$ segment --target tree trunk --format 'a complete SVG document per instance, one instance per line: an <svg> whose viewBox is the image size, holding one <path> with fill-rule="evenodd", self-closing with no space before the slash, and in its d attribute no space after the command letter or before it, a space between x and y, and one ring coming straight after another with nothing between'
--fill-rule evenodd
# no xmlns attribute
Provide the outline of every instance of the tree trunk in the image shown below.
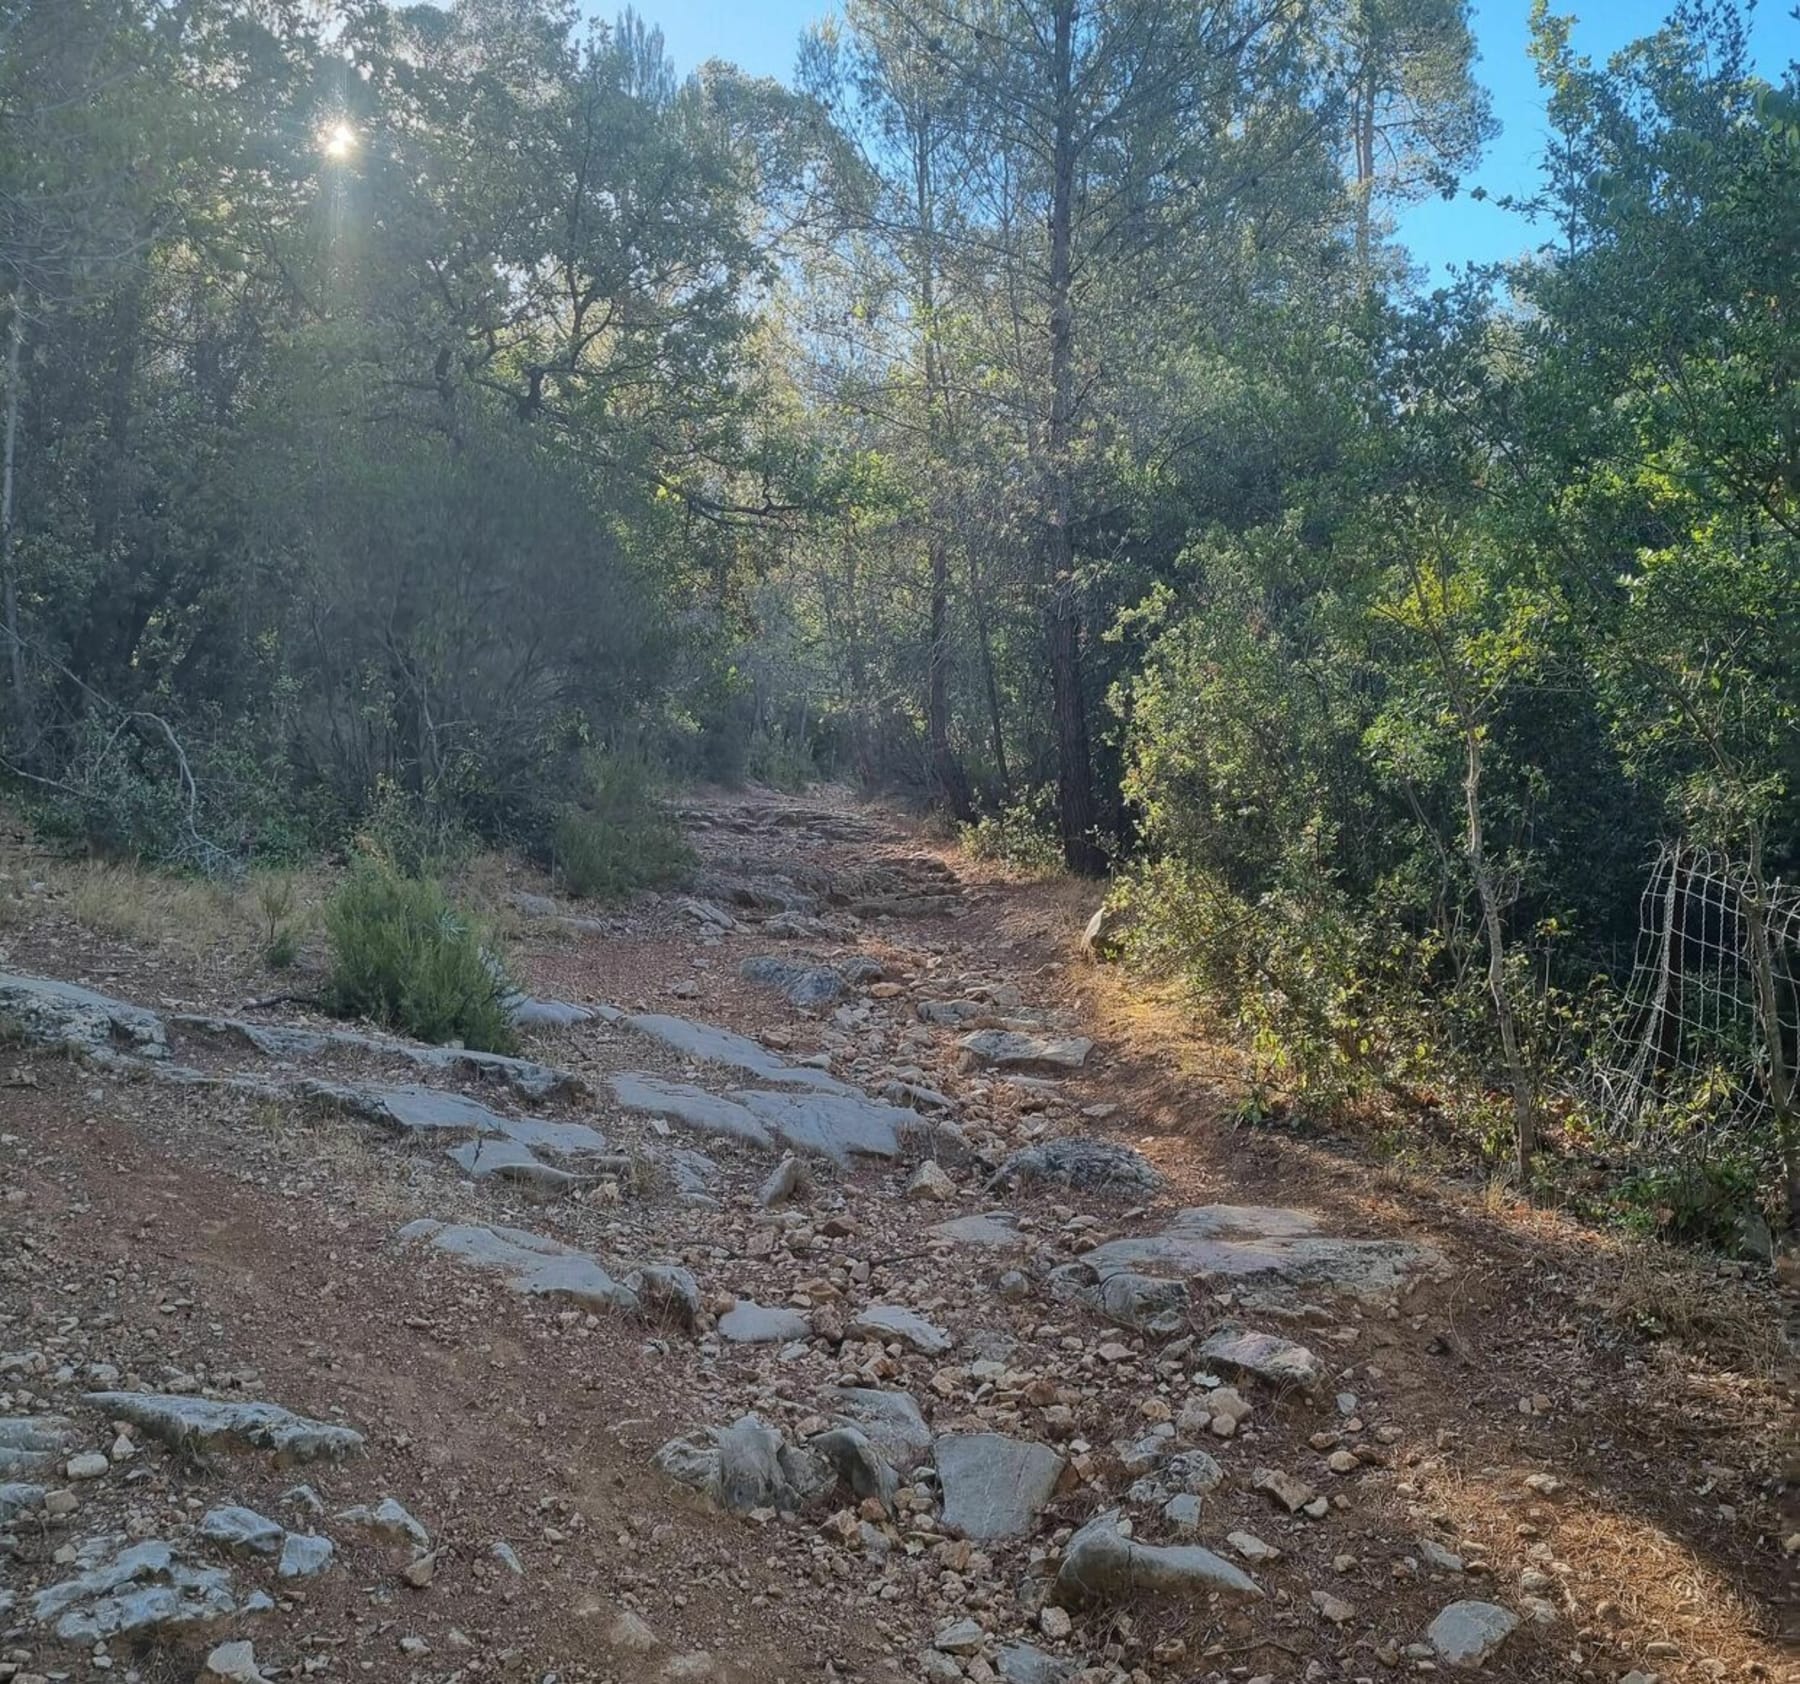
<svg viewBox="0 0 1800 1684"><path fill-rule="evenodd" d="M1521 1187L1528 1187L1530 1170L1536 1147L1536 1118L1534 1098L1518 1040L1515 1019L1505 978L1504 939L1497 892L1485 857L1484 827L1480 804L1481 756L1478 727L1466 717L1463 722L1466 755L1465 794L1467 821L1467 854L1481 909L1488 954L1488 979L1513 1097L1515 1168Z"/></svg>
<svg viewBox="0 0 1800 1684"><path fill-rule="evenodd" d="M1076 160L1074 76L1074 29L1078 0L1057 0L1051 80L1055 96L1049 266L1050 404L1045 438L1047 507L1040 543L1040 580L1047 596L1047 651L1052 677L1053 717L1058 756L1058 818L1065 863L1078 874L1099 875L1105 864L1095 833L1091 764L1080 663L1081 621L1076 589L1073 545L1074 465L1072 459L1075 403L1072 249Z"/></svg>
<svg viewBox="0 0 1800 1684"><path fill-rule="evenodd" d="M967 778L951 743L948 681L951 657L949 627L949 549L940 536L935 534L930 545L931 598L930 602L931 642L928 661L927 706L928 737L933 779L938 800L960 821L967 822L975 816Z"/></svg>
<svg viewBox="0 0 1800 1684"><path fill-rule="evenodd" d="M1003 716L992 645L992 638L977 560L972 546L968 556L970 593L976 625L993 749L1003 804L1010 807L1015 796L1006 754Z"/></svg>
<svg viewBox="0 0 1800 1684"><path fill-rule="evenodd" d="M28 735L29 710L23 648L20 631L14 551L15 470L21 403L21 363L25 328L23 298L15 293L12 303L6 363L6 405L3 446L0 450L0 615L8 648L8 667L12 697L12 722L21 744Z"/></svg>
<svg viewBox="0 0 1800 1684"><path fill-rule="evenodd" d="M951 744L949 678L952 657L949 622L950 559L944 536L942 509L933 502L929 543L930 623L926 707L931 774L936 797L960 822L974 818L967 778ZM938 343L935 274L935 207L931 171L932 115L926 108L915 112L913 123L917 298L921 319L927 450L927 461L936 471L951 424Z"/></svg>

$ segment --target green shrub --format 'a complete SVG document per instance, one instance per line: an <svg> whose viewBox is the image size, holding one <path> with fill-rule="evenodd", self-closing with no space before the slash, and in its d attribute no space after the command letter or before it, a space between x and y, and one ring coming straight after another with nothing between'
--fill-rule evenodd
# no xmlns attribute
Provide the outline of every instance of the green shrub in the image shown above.
<svg viewBox="0 0 1800 1684"><path fill-rule="evenodd" d="M551 837L553 871L575 895L597 899L616 898L637 889L662 885L677 880L693 861L675 820L654 797L648 772L640 762L613 755L591 754L585 762L585 787L581 799L564 807L554 820Z"/></svg>
<svg viewBox="0 0 1800 1684"><path fill-rule="evenodd" d="M440 883L430 878L406 878L386 865L367 860L358 864L324 912L331 957L326 1002L339 1015L364 1017L430 1042L458 1041L472 1049L511 1051L515 1038L506 1002L513 989L504 971L482 939L481 932L452 905Z"/></svg>
<svg viewBox="0 0 1800 1684"><path fill-rule="evenodd" d="M1048 876L1060 873L1065 865L1056 820L1054 791L1047 786L1033 791L1014 804L979 818L962 829L962 844L973 858L1001 863L1026 873Z"/></svg>

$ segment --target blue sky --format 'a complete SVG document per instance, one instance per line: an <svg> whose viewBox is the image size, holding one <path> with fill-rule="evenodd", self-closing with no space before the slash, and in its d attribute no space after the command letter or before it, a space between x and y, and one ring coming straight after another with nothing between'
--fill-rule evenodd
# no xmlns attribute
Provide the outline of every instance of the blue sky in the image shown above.
<svg viewBox="0 0 1800 1684"><path fill-rule="evenodd" d="M1529 0L1476 0L1473 15L1482 57L1476 73L1490 91L1503 130L1455 201L1434 200L1409 210L1401 224L1402 237L1435 280L1444 279L1449 265L1467 261L1483 262L1515 257L1533 244L1532 230L1518 217L1468 196L1467 188L1479 184L1494 196L1526 192L1532 188L1545 133L1542 102L1527 53ZM714 56L735 62L750 72L789 79L801 29L833 8L828 0L637 0L637 11L663 29L671 56L683 72ZM1669 8L1660 0L1553 0L1554 10L1575 15L1577 48L1599 59L1655 27ZM1757 10L1754 37L1759 65L1772 80L1800 53L1800 26L1791 15L1793 0L1764 0ZM595 12L609 16L615 7L589 0Z"/></svg>

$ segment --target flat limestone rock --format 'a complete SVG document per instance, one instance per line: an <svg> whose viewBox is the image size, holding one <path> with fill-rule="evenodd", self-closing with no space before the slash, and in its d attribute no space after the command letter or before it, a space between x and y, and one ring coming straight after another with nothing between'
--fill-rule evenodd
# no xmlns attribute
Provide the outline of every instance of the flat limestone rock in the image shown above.
<svg viewBox="0 0 1800 1684"><path fill-rule="evenodd" d="M884 1343L897 1342L922 1355L931 1356L941 1355L951 1349L955 1341L951 1334L905 1306L878 1303L865 1306L849 1324L846 1331L849 1337Z"/></svg>
<svg viewBox="0 0 1800 1684"><path fill-rule="evenodd" d="M515 1027L531 1030L566 1029L593 1021L596 1015L592 1010L564 1001L517 994L505 1001L508 1018Z"/></svg>
<svg viewBox="0 0 1800 1684"><path fill-rule="evenodd" d="M745 959L739 966L739 974L746 980L775 988L794 1005L803 1009L815 1009L834 1003L850 990L851 982L842 970L829 964L811 964L778 956L764 955Z"/></svg>
<svg viewBox="0 0 1800 1684"><path fill-rule="evenodd" d="M1006 1213L976 1213L935 1225L928 1232L929 1237L948 1241L954 1244L993 1249L1018 1249L1026 1244L1026 1236L1016 1227L1014 1219Z"/></svg>
<svg viewBox="0 0 1800 1684"><path fill-rule="evenodd" d="M463 1048L440 1046L360 1031L258 1023L227 1017L178 1015L169 1020L177 1029L200 1038L237 1041L270 1058L289 1061L313 1059L334 1049L400 1059L428 1072L472 1076L501 1083L531 1101L578 1097L586 1092L586 1083L574 1073L515 1056Z"/></svg>
<svg viewBox="0 0 1800 1684"><path fill-rule="evenodd" d="M942 1523L950 1531L977 1540L1022 1536L1031 1531L1041 1510L1051 1501L1064 1469L1064 1459L1047 1445L989 1433L941 1436L934 1441L933 1452L943 1498Z"/></svg>
<svg viewBox="0 0 1800 1684"><path fill-rule="evenodd" d="M924 1127L917 1113L847 1090L803 1093L739 1090L721 1096L694 1085L639 1073L622 1073L611 1078L615 1098L625 1110L658 1115L696 1131L732 1138L767 1152L781 1147L846 1162L851 1156L896 1157L905 1138Z"/></svg>
<svg viewBox="0 0 1800 1684"><path fill-rule="evenodd" d="M702 1505L741 1514L760 1509L795 1510L831 1488L836 1476L824 1458L786 1443L779 1431L752 1413L723 1428L710 1428L669 1441L657 1452L653 1463L662 1475Z"/></svg>
<svg viewBox="0 0 1800 1684"><path fill-rule="evenodd" d="M1076 1299L1110 1322L1154 1337L1171 1338L1187 1325L1191 1297L1186 1281L1118 1269L1101 1274L1084 1258L1052 1270L1048 1283L1051 1293L1060 1299Z"/></svg>
<svg viewBox="0 0 1800 1684"><path fill-rule="evenodd" d="M1140 1153L1114 1142L1076 1137L1034 1143L1010 1154L988 1184L990 1190L1047 1181L1083 1191L1137 1195L1154 1192L1161 1186L1162 1177Z"/></svg>
<svg viewBox="0 0 1800 1684"><path fill-rule="evenodd" d="M1225 1327L1204 1340L1197 1353L1209 1366L1250 1375L1276 1388L1292 1387L1314 1397L1323 1389L1328 1375L1319 1358L1307 1347L1275 1335Z"/></svg>
<svg viewBox="0 0 1800 1684"><path fill-rule="evenodd" d="M0 1484L0 1525L18 1516L32 1513L41 1508L48 1494L46 1486L28 1482L7 1481Z"/></svg>
<svg viewBox="0 0 1800 1684"><path fill-rule="evenodd" d="M1195 1545L1155 1546L1141 1544L1120 1534L1118 1510L1103 1512L1076 1533L1065 1548L1056 1581L1055 1594L1061 1603L1111 1602L1149 1593L1191 1597L1212 1592L1232 1599L1260 1599L1262 1590L1241 1570L1209 1550Z"/></svg>
<svg viewBox="0 0 1800 1684"><path fill-rule="evenodd" d="M691 1084L674 1082L652 1075L628 1072L612 1076L611 1083L616 1101L626 1111L656 1115L696 1131L738 1140L763 1150L774 1150L774 1136L746 1106Z"/></svg>
<svg viewBox="0 0 1800 1684"><path fill-rule="evenodd" d="M165 1059L169 1052L163 1019L155 1012L67 982L0 972L0 1022L11 1026L28 1042L39 1045L55 1045L91 1055L124 1054L153 1059Z"/></svg>
<svg viewBox="0 0 1800 1684"><path fill-rule="evenodd" d="M1519 1617L1510 1610L1492 1603L1475 1600L1463 1600L1448 1605L1434 1619L1426 1633L1426 1640L1442 1661L1451 1666L1472 1668L1481 1666L1507 1639L1519 1625Z"/></svg>
<svg viewBox="0 0 1800 1684"><path fill-rule="evenodd" d="M1074 1660L1056 1657L1032 1645L1020 1642L1003 1646L996 1657L997 1671L1006 1684L1068 1684L1075 1675L1078 1663Z"/></svg>
<svg viewBox="0 0 1800 1684"><path fill-rule="evenodd" d="M1082 1068L1092 1050L1093 1042L1085 1037L1053 1037L1001 1029L979 1029L959 1037L955 1045L974 1063L997 1068L1027 1070L1037 1069L1070 1070Z"/></svg>
<svg viewBox="0 0 1800 1684"><path fill-rule="evenodd" d="M231 1553L274 1555L281 1549L286 1530L277 1523L247 1507L228 1505L207 1510L197 1531L208 1542Z"/></svg>
<svg viewBox="0 0 1800 1684"><path fill-rule="evenodd" d="M840 1422L857 1427L875 1450L898 1474L907 1475L928 1459L934 1437L911 1393L867 1387L846 1386L835 1392L835 1413Z"/></svg>
<svg viewBox="0 0 1800 1684"><path fill-rule="evenodd" d="M50 1471L58 1466L76 1438L75 1424L63 1415L0 1417L0 1476L10 1479L16 1475Z"/></svg>
<svg viewBox="0 0 1800 1684"><path fill-rule="evenodd" d="M323 1572L331 1565L335 1552L333 1541L321 1535L289 1532L284 1538L277 1566L277 1576L282 1579L311 1578Z"/></svg>
<svg viewBox="0 0 1800 1684"><path fill-rule="evenodd" d="M1265 1207L1209 1206L1180 1210L1162 1233L1112 1240L1085 1254L1080 1262L1100 1280L1120 1271L1182 1279L1194 1278L1234 1289L1242 1301L1284 1304L1303 1293L1341 1293L1368 1303L1385 1305L1396 1301L1416 1279L1438 1276L1446 1269L1443 1256L1432 1247L1403 1241L1332 1238L1318 1235L1316 1219L1304 1212Z"/></svg>
<svg viewBox="0 0 1800 1684"><path fill-rule="evenodd" d="M626 1016L620 1022L633 1031L661 1041L683 1055L704 1063L718 1064L745 1071L763 1081L788 1086L808 1087L830 1092L850 1091L829 1073L809 1066L792 1066L755 1041L731 1031L666 1014L645 1013Z"/></svg>
<svg viewBox="0 0 1800 1684"><path fill-rule="evenodd" d="M765 1307L746 1300L739 1300L718 1320L717 1329L720 1336L729 1342L742 1344L783 1343L811 1338L810 1321L801 1313L791 1309Z"/></svg>
<svg viewBox="0 0 1800 1684"><path fill-rule="evenodd" d="M404 1243L423 1242L476 1268L499 1272L512 1290L526 1296L558 1299L591 1307L602 1307L636 1314L640 1308L636 1295L612 1278L596 1257L524 1230L471 1224L446 1224L423 1218L402 1227L399 1237Z"/></svg>
<svg viewBox="0 0 1800 1684"><path fill-rule="evenodd" d="M546 1164L527 1148L508 1138L470 1140L450 1149L447 1155L471 1178L478 1181L494 1179L516 1183L546 1192L566 1192L579 1183L579 1178L568 1172Z"/></svg>
<svg viewBox="0 0 1800 1684"><path fill-rule="evenodd" d="M52 1624L56 1636L66 1642L95 1643L123 1636L196 1627L272 1604L263 1595L240 1604L225 1570L188 1562L168 1542L152 1539L114 1549L111 1554L89 1562L79 1577L46 1587L34 1598L33 1617L41 1624Z"/></svg>
<svg viewBox="0 0 1800 1684"><path fill-rule="evenodd" d="M126 1420L173 1448L249 1448L273 1452L279 1466L324 1458L338 1460L363 1447L364 1435L348 1427L312 1420L267 1402L230 1402L194 1396L119 1392L85 1393L82 1402L112 1418Z"/></svg>
<svg viewBox="0 0 1800 1684"><path fill-rule="evenodd" d="M730 1095L786 1146L843 1162L853 1155L892 1159L898 1155L904 1139L923 1128L918 1113L852 1092L800 1094L739 1090Z"/></svg>

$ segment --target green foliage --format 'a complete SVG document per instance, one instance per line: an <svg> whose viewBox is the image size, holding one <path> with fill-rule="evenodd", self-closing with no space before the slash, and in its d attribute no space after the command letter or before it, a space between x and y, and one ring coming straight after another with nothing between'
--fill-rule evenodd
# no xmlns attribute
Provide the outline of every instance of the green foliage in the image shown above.
<svg viewBox="0 0 1800 1684"><path fill-rule="evenodd" d="M441 884L433 879L407 877L377 860L360 860L324 910L331 962L324 993L330 1009L342 1016L364 1018L432 1043L457 1042L477 1050L512 1051L515 1038L506 1002L513 989L480 930L453 905Z"/></svg>
<svg viewBox="0 0 1800 1684"><path fill-rule="evenodd" d="M1054 790L1048 786L1039 788L1017 802L982 816L961 828L961 840L973 858L1004 864L1018 871L1035 875L1056 875L1064 869L1062 849L1056 826Z"/></svg>
<svg viewBox="0 0 1800 1684"><path fill-rule="evenodd" d="M638 889L665 885L679 879L693 861L676 822L655 796L649 771L640 761L619 755L595 752L584 760L585 785L580 800L565 807L556 817L551 832L552 867L558 876L576 896L612 900Z"/></svg>

